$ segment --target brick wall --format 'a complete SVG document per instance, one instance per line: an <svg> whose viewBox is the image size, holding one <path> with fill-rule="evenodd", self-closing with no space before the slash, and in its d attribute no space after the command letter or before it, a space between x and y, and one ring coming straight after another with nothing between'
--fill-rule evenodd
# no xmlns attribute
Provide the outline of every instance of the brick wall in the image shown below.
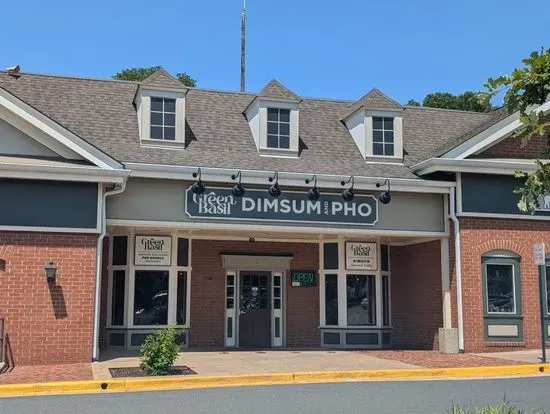
<svg viewBox="0 0 550 414"><path fill-rule="evenodd" d="M509 250L521 256L521 261L520 265L522 300L524 319L524 335L525 341L519 348L536 348L540 346L540 328L538 286L538 269L534 263L533 250L533 243L542 241L550 246L550 222L533 220L460 218L463 292L464 338L465 352L493 351L503 349L517 348L519 344L507 343L489 343L484 342L482 292L482 278L481 257L483 253L496 249L504 249ZM453 303L456 304L456 283L453 264L451 268L452 276ZM453 323L457 321L456 312L456 306L453 306Z"/></svg>
<svg viewBox="0 0 550 414"><path fill-rule="evenodd" d="M0 232L0 259L6 260L6 270L0 272L0 315L5 317L10 352L16 365L30 365L56 363L87 362L91 360L95 269L96 235L8 232ZM51 259L58 265L56 286L49 286L46 280L44 266Z"/></svg>
<svg viewBox="0 0 550 414"><path fill-rule="evenodd" d="M225 271L222 267L220 252L225 251L244 253L294 253L294 258L291 264L291 269L308 269L317 270L319 266L319 255L318 244L256 242L204 240L193 240L192 245L191 308L191 319L190 346L205 346L220 347L224 346L225 292ZM320 342L318 326L319 322L319 287L305 288L294 288L290 287L289 275L286 275L286 320L287 346L319 346Z"/></svg>
<svg viewBox="0 0 550 414"><path fill-rule="evenodd" d="M438 349L438 329L443 326L440 240L400 247L392 246L390 255L391 265L391 293L393 337L392 341L396 347L405 348L428 349Z"/></svg>
<svg viewBox="0 0 550 414"><path fill-rule="evenodd" d="M527 159L535 159L540 157L541 153L548 148L548 137L534 136L525 148L521 148L521 138L515 137L511 137L504 140L483 152L479 157L492 158L504 158Z"/></svg>

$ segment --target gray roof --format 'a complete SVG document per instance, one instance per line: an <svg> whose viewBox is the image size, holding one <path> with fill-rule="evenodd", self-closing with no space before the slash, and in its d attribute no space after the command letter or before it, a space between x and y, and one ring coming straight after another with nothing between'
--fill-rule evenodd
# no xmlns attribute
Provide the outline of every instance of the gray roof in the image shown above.
<svg viewBox="0 0 550 414"><path fill-rule="evenodd" d="M144 147L140 145L137 117L133 100L140 83L134 82L29 74L24 73L17 79L0 70L0 86L102 151L121 162L152 163L156 164L223 167L235 169L249 169L397 178L419 178L407 167L424 159L442 145L462 136L494 116L490 114L414 107L403 107L404 163L366 163L349 132L341 120L341 115L350 109L351 102L309 98L301 99L299 132L301 143L300 158L276 158L259 156L243 110L258 96L254 94L214 91L190 87L186 96L186 150L180 150Z"/></svg>
<svg viewBox="0 0 550 414"><path fill-rule="evenodd" d="M299 101L300 97L295 94L279 82L277 80L273 79L259 92L258 96L268 98L279 99L284 100Z"/></svg>
<svg viewBox="0 0 550 414"><path fill-rule="evenodd" d="M152 74L141 82L142 85L150 87L176 88L182 89L186 88L179 80L167 72L164 68L161 67Z"/></svg>
<svg viewBox="0 0 550 414"><path fill-rule="evenodd" d="M394 100L390 98L384 94L379 90L375 88L370 91L360 99L350 105L346 110L342 118L346 118L355 113L360 108L401 110L404 107Z"/></svg>

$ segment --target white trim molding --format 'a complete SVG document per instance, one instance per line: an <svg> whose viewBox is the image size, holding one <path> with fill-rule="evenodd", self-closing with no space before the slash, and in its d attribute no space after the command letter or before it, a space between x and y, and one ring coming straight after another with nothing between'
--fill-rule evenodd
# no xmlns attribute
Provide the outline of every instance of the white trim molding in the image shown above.
<svg viewBox="0 0 550 414"><path fill-rule="evenodd" d="M433 173L438 171L457 172L464 172L490 174L503 175L512 175L518 170L527 172L536 171L538 168L534 160L527 159L523 160L517 159L465 159L443 158L431 158L411 167L417 174L423 175Z"/></svg>

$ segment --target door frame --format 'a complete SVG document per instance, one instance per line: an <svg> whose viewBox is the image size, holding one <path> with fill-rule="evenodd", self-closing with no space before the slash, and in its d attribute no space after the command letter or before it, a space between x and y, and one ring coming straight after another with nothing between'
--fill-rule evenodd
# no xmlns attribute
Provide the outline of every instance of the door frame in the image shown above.
<svg viewBox="0 0 550 414"><path fill-rule="evenodd" d="M270 348L285 347L286 341L286 272L281 270L275 270L241 269L239 270L225 270L225 292L224 343L226 347L239 347L239 324L241 277L242 272L262 272L270 274L270 317L271 331ZM275 309L274 302L275 299L280 299L281 303L280 309ZM280 287L280 297L275 297L274 292L275 287ZM276 276L280 276L280 286L276 286L274 282ZM228 299L233 299L233 307L228 309ZM279 324L279 336L275 337L277 320ZM228 288L233 288L233 296L228 296ZM233 276L233 285L228 285L229 277Z"/></svg>

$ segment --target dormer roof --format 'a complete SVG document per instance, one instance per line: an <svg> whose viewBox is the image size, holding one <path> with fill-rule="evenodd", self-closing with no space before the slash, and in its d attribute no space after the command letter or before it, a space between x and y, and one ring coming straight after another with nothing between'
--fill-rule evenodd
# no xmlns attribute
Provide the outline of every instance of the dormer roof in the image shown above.
<svg viewBox="0 0 550 414"><path fill-rule="evenodd" d="M257 97L264 98L268 98L276 100L294 101L296 102L300 101L301 98L294 93L279 82L275 79L273 79L261 90Z"/></svg>
<svg viewBox="0 0 550 414"><path fill-rule="evenodd" d="M169 88L186 89L185 85L182 84L177 78L173 76L169 73L163 68L159 67L155 72L141 82L141 85L154 88Z"/></svg>
<svg viewBox="0 0 550 414"><path fill-rule="evenodd" d="M358 110L362 108L371 109L403 110L403 106L383 93L379 89L374 88L361 98L355 102L350 105L343 115L343 119L347 118L352 115Z"/></svg>

